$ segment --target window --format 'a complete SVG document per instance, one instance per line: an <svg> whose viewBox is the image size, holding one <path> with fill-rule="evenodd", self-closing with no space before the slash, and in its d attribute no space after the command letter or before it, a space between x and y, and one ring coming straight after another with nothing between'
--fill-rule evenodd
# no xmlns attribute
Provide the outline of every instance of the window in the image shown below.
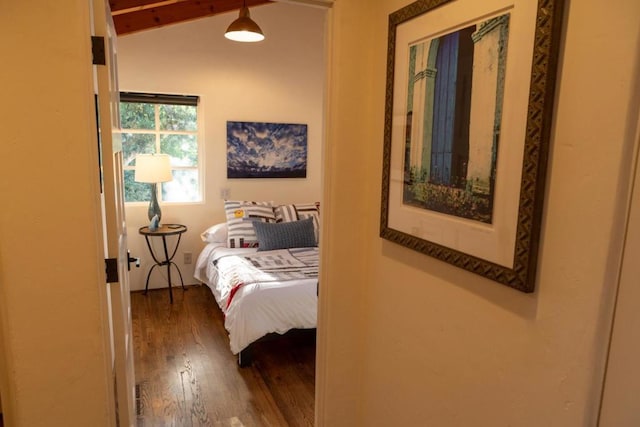
<svg viewBox="0 0 640 427"><path fill-rule="evenodd" d="M197 112L198 96L163 95L126 92L120 94L120 111L124 174L124 190L126 202L141 202L150 200L151 185L134 181L135 155L149 153L159 153L168 154L171 158L173 180L158 185L158 200L165 202L197 202L202 200L200 188L199 165L198 122Z"/></svg>

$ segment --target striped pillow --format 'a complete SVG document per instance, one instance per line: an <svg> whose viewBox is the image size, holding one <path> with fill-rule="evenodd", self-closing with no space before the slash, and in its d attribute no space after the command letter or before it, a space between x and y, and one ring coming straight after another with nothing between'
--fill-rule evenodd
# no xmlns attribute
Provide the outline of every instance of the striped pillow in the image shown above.
<svg viewBox="0 0 640 427"><path fill-rule="evenodd" d="M320 215L318 202L315 203L294 204L280 205L274 208L276 222L290 222L310 218L312 219L317 243L319 240L319 223Z"/></svg>
<svg viewBox="0 0 640 427"><path fill-rule="evenodd" d="M225 201L225 211L228 227L228 247L233 248L245 248L258 247L258 240L252 224L255 221L272 223L276 223L272 202L232 201Z"/></svg>

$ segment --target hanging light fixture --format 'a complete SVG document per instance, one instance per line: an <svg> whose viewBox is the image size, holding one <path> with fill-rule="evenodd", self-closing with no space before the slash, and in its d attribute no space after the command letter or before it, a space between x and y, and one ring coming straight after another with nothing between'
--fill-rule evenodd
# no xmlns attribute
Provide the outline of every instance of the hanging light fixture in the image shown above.
<svg viewBox="0 0 640 427"><path fill-rule="evenodd" d="M239 18L232 22L226 31L225 36L228 39L241 42L254 42L261 41L265 38L260 28L250 17L250 12L246 5L246 0L244 0L243 5L239 13Z"/></svg>

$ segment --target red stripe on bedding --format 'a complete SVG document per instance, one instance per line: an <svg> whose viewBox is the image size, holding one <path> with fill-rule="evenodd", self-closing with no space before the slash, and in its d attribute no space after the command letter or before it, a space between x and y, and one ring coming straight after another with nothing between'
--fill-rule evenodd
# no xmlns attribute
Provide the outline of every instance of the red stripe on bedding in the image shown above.
<svg viewBox="0 0 640 427"><path fill-rule="evenodd" d="M229 296L227 300L226 309L228 310L230 306L234 296L239 289L243 284L244 283L240 283L233 286L230 291Z"/></svg>

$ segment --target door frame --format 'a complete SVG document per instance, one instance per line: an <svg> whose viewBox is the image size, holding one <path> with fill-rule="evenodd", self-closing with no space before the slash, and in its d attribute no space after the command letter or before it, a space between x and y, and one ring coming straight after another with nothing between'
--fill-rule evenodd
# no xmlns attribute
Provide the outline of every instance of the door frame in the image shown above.
<svg viewBox="0 0 640 427"><path fill-rule="evenodd" d="M611 427L627 425L640 425L640 413L637 408L640 403L640 370L637 366L640 359L640 343L638 339L640 328L640 288L638 280L640 276L640 265L637 261L640 257L640 173L638 169L640 160L640 116L636 128L635 143L632 153L632 163L630 167L629 180L630 184L627 208L622 219L625 223L617 292L613 316L601 398L598 425L602 427Z"/></svg>
<svg viewBox="0 0 640 427"><path fill-rule="evenodd" d="M135 405L135 385L134 362L129 276L128 272L129 260L123 190L122 145L118 133L120 128L119 109L119 93L117 73L116 33L108 2L104 0L88 0L92 3L93 23L92 34L102 38L104 46L104 64L94 66L94 77L97 100L96 104L99 130L98 137L100 142L102 189L101 193L104 248L105 259L114 259L117 266L117 277L108 279L109 283L105 285L106 303L104 309L105 329L109 331L106 345L110 352L108 371L110 386L113 390L113 410L119 426L133 426L136 420Z"/></svg>

